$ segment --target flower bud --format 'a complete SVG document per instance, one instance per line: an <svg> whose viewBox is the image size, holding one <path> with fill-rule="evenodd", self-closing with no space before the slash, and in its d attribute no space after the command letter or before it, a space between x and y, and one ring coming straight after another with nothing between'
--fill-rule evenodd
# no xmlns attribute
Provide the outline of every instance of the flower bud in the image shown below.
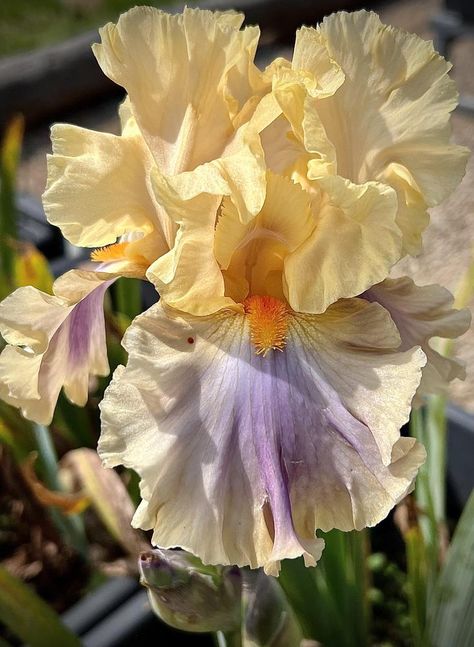
<svg viewBox="0 0 474 647"><path fill-rule="evenodd" d="M205 566L195 557L183 551L156 549L142 553L139 559L141 582L147 588L151 605L154 611L164 622L178 629L195 632L234 631L240 629L241 600L241 577L238 569L230 567L221 567Z"/></svg>
<svg viewBox="0 0 474 647"><path fill-rule="evenodd" d="M276 578L266 576L262 570L254 570L242 569L243 584L242 589L242 597L244 620L242 630L242 643L247 647L298 647L303 639L302 633L293 611L290 606Z"/></svg>

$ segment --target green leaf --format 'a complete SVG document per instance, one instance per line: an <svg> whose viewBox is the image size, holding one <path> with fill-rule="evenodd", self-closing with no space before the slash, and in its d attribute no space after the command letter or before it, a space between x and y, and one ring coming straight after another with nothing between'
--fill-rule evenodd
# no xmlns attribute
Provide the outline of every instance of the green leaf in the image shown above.
<svg viewBox="0 0 474 647"><path fill-rule="evenodd" d="M298 619L305 637L319 641L327 647L362 647L369 644L368 627L369 623L367 586L366 534L362 532L345 533L338 531L322 534L326 544L323 554L316 568L305 568L301 559L283 561L279 581Z"/></svg>
<svg viewBox="0 0 474 647"><path fill-rule="evenodd" d="M427 569L428 571L427 560L428 552L426 549L422 532L418 525L408 529L404 534L404 538L406 547L407 565L407 583L413 644L417 647L421 647L427 644L425 640L426 615L427 593Z"/></svg>
<svg viewBox="0 0 474 647"><path fill-rule="evenodd" d="M52 294L53 277L49 268L47 260L43 254L32 245L20 244L14 260L14 281L16 287L26 286L30 285L48 294Z"/></svg>
<svg viewBox="0 0 474 647"><path fill-rule="evenodd" d="M18 637L32 647L50 647L57 645L63 647L80 647L80 640L65 627L53 609L38 596L29 587L0 567L0 620Z"/></svg>
<svg viewBox="0 0 474 647"><path fill-rule="evenodd" d="M119 475L114 470L103 467L96 451L86 448L81 448L70 451L62 458L61 465L71 471L89 498L93 507L110 534L123 548L126 552L135 557L142 550L148 548L148 543L144 541L140 532L132 528L131 522L135 509L126 488Z"/></svg>
<svg viewBox="0 0 474 647"><path fill-rule="evenodd" d="M282 561L282 566L278 581L286 595L295 613L302 628L303 634L306 638L316 638L320 636L321 632L320 620L321 602L317 597L318 591L315 583L313 569L305 567L302 558L297 559L287 560Z"/></svg>
<svg viewBox="0 0 474 647"><path fill-rule="evenodd" d="M421 467L416 481L415 494L416 503L419 511L418 521L422 536L425 552L427 595L429 596L438 574L443 537L444 537L446 484L445 472L446 468L446 432L445 399L440 396L429 396L425 410L412 410L410 421L410 434L424 445L427 453L426 462Z"/></svg>
<svg viewBox="0 0 474 647"><path fill-rule="evenodd" d="M430 487L435 518L438 524L445 522L446 494L446 453L447 441L446 402L445 396L433 395L428 397L426 408L426 422L428 446L427 447L427 466L429 471Z"/></svg>
<svg viewBox="0 0 474 647"><path fill-rule="evenodd" d="M369 622L369 608L367 603L368 583L367 554L367 547L368 535L363 531L357 531L345 532L334 530L328 533L321 533L326 543L322 558L315 572L316 580L320 582L320 588L325 587L331 597L335 616L338 624L342 629L341 635L337 635L333 626L328 627L326 640L321 641L329 647L361 647L369 644L368 628Z"/></svg>
<svg viewBox="0 0 474 647"><path fill-rule="evenodd" d="M8 446L17 462L21 463L30 453L36 449L36 443L31 423L22 417L18 411L9 405L0 401L0 443Z"/></svg>
<svg viewBox="0 0 474 647"><path fill-rule="evenodd" d="M94 421L89 415L90 410L83 408L71 403L63 393L60 394L54 416L53 423L54 429L58 431L73 447L95 447L97 443L97 438L94 427Z"/></svg>
<svg viewBox="0 0 474 647"><path fill-rule="evenodd" d="M16 172L20 156L24 125L23 118L19 116L13 119L6 132L0 153L0 277L13 285L13 279L15 252L13 244L17 237L15 198L15 184Z"/></svg>
<svg viewBox="0 0 474 647"><path fill-rule="evenodd" d="M133 320L136 316L142 312L141 287L141 281L138 279L121 277L117 280L113 286L112 290L114 295L114 299L116 310L119 314L125 315L129 321Z"/></svg>
<svg viewBox="0 0 474 647"><path fill-rule="evenodd" d="M457 526L454 536L448 551L445 563L432 596L428 611L428 636L433 647L444 647L450 645L462 647L474 644L474 491L470 497Z"/></svg>
<svg viewBox="0 0 474 647"><path fill-rule="evenodd" d="M40 472L42 478L44 482L50 489L59 491L63 490L59 477L58 466L58 462L55 448L48 427L34 423L33 428L36 441L36 446L38 453ZM68 543L80 554L85 557L87 553L87 541L84 529L83 521L79 515L63 515L60 510L54 508L50 508L50 514L55 524L65 540Z"/></svg>

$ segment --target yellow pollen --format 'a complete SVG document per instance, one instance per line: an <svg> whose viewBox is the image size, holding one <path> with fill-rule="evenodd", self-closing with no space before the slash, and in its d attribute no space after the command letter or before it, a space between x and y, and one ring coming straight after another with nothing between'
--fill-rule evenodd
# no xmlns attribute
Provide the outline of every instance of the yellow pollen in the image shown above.
<svg viewBox="0 0 474 647"><path fill-rule="evenodd" d="M97 262L103 262L119 260L123 259L125 255L125 250L129 243L127 242L121 242L113 244L94 250L91 254L91 260Z"/></svg>
<svg viewBox="0 0 474 647"><path fill-rule="evenodd" d="M276 350L283 351L286 344L286 337L288 326L288 316L289 312L287 307L282 301L270 296L250 296L244 302L244 308L250 324L251 339L256 348L257 354L265 356L269 350Z"/></svg>

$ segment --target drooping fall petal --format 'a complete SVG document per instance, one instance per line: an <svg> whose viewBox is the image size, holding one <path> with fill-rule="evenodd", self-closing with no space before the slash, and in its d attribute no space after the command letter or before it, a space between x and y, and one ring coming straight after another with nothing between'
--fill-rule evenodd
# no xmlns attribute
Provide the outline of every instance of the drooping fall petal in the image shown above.
<svg viewBox="0 0 474 647"><path fill-rule="evenodd" d="M431 346L430 341L436 337L453 339L463 334L468 330L471 320L471 315L467 309L461 310L452 309L454 297L448 290L438 285L417 286L408 276L396 279L387 279L369 289L364 296L370 301L380 303L390 314L400 334L401 342L399 350L403 351L416 346L421 346L427 358L427 364L423 369L422 378L417 394L417 399L424 395L438 393L446 393L449 383L456 378L464 379L465 375L464 365L456 359L444 357Z"/></svg>
<svg viewBox="0 0 474 647"><path fill-rule="evenodd" d="M20 408L24 416L41 424L50 424L61 387L73 403L83 406L88 398L89 377L94 375L105 376L109 371L106 349L103 301L105 291L115 279L114 275L73 270L58 279L54 285L54 297L31 287L20 288L0 303L0 332L8 344L0 355L0 397L13 406Z"/></svg>
<svg viewBox="0 0 474 647"><path fill-rule="evenodd" d="M420 349L396 354L392 349L400 340L385 310L360 300L349 300L331 307L325 315L309 316L289 312L285 349L257 355L251 333L251 316L227 310L209 317L182 316L158 304L136 320L124 338L129 355L129 365L118 369L101 406L103 430L98 450L107 465L125 464L140 473L142 501L133 524L154 531L153 542L163 547L181 546L211 563L263 566L268 573L277 574L280 560L303 555L307 564L316 563L324 543L315 537L315 529L360 528L377 523L410 488L418 466L424 459L424 450L411 439L399 439L398 428L408 417L411 399L419 382L424 356Z"/></svg>

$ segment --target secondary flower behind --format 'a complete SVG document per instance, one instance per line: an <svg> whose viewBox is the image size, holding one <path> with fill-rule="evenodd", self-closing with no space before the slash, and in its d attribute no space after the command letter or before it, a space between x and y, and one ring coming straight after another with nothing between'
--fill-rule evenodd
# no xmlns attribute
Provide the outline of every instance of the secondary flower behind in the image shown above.
<svg viewBox="0 0 474 647"><path fill-rule="evenodd" d="M49 218L75 244L100 248L91 257L100 264L95 272L79 273L76 293L63 293L64 279L58 280L53 297L23 289L0 305L0 330L9 344L0 357L0 395L34 420L49 422L62 384L69 398L83 404L86 374L105 373L102 297L107 286L120 274L150 280L162 299L133 322L122 341L129 355L128 366L118 368L101 404L103 428L98 450L107 466L126 465L140 474L142 499L133 524L153 531L153 543L163 548L182 546L208 563L261 566L277 575L281 559L303 556L307 565L315 565L324 547L315 530L363 528L378 523L411 488L425 451L414 439L400 437L400 427L407 421L413 397L444 389L463 369L435 353L428 344L432 336L458 337L469 326L468 314L451 310L448 294L437 286L418 288L407 278L394 281L386 277L402 255L419 251L428 208L442 200L462 177L467 151L449 143L448 121L457 93L447 75L450 66L419 38L383 26L373 13L334 14L315 29L303 27L297 34L293 60L276 59L261 73L253 63L258 36L257 28L240 29L242 15L186 9L175 17L150 8L135 8L101 30L102 44L93 48L103 71L129 93L121 110L122 136L106 135L64 125L54 127L45 208ZM42 315L33 322L24 314L33 298ZM14 364L19 358L32 379L25 385ZM81 354L80 395L71 383Z"/></svg>

